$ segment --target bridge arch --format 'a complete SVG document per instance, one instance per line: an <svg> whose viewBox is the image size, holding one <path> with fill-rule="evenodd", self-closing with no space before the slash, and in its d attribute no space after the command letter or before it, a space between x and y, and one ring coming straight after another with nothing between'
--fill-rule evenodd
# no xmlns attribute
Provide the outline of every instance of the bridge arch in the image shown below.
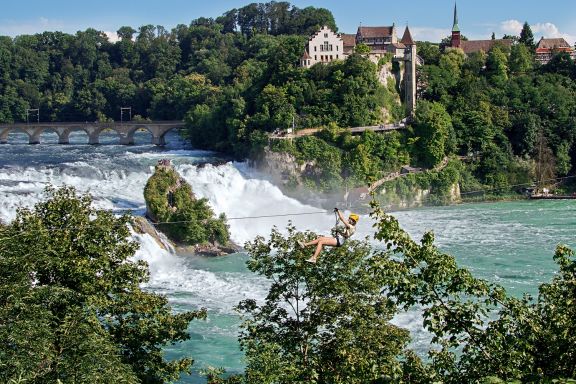
<svg viewBox="0 0 576 384"><path fill-rule="evenodd" d="M130 145L135 143L134 135L138 131L144 130L150 133L152 137L151 144L162 146L166 144L165 140L165 136L168 131L178 128L175 126L170 126L168 127L155 125L144 122L141 124L135 124L129 129L125 131L125 135L122 144L128 144Z"/></svg>
<svg viewBox="0 0 576 384"><path fill-rule="evenodd" d="M47 134L54 133L57 135L56 143L62 144L61 137L63 129L56 127L47 127L43 129L37 129L33 131L29 132L30 138L30 144L42 144L46 143Z"/></svg>
<svg viewBox="0 0 576 384"><path fill-rule="evenodd" d="M80 126L73 126L65 128L61 131L60 137L59 144L70 144L72 137L72 144L88 144L90 140L90 134L89 130L84 127ZM86 137L80 143L77 139L82 136L82 137Z"/></svg>
<svg viewBox="0 0 576 384"><path fill-rule="evenodd" d="M136 144L138 136L138 132L145 132L146 135L149 141L144 144L154 143L155 136L153 130L148 127L149 126L143 125L138 125L128 131L126 134L125 141L126 139L127 144Z"/></svg>
<svg viewBox="0 0 576 384"><path fill-rule="evenodd" d="M119 144L134 144L134 135L139 130L144 130L150 133L152 137L152 144L161 146L165 144L165 136L168 131L178 128L182 128L184 125L182 121L143 121L141 122L125 122L121 123L113 122L65 122L0 124L0 143L7 143L10 132L23 132L28 135L28 143L33 144L40 143L40 138L43 132L47 130L54 130L58 135L58 144L69 144L71 132L82 131L88 135L88 144L100 144L102 133L109 130L115 132L119 138Z"/></svg>
<svg viewBox="0 0 576 384"><path fill-rule="evenodd" d="M28 140L28 144L33 144L31 136L29 132L24 129L24 127L16 126L12 128L7 128L0 131L0 143L4 144L9 143L10 136L14 137L17 136L23 137L24 135Z"/></svg>
<svg viewBox="0 0 576 384"><path fill-rule="evenodd" d="M107 126L101 126L89 131L89 144L101 144L104 138L104 144L111 144L115 145L120 144L125 144L123 141L123 137L122 133L117 130L114 126L111 125ZM109 132L112 135L108 136Z"/></svg>

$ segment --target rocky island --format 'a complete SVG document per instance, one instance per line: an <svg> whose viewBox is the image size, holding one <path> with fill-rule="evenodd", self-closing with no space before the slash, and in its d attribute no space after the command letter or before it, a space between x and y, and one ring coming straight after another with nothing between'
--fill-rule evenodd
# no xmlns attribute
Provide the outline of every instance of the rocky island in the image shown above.
<svg viewBox="0 0 576 384"><path fill-rule="evenodd" d="M175 247L198 254L213 256L225 255L239 251L240 247L230 241L229 230L224 213L217 217L205 198L197 198L194 194L191 187L176 171L168 160L160 160L156 166L155 171L146 184L144 191L144 196L146 203L146 216L154 225L157 230L165 234ZM141 222L140 230L148 232L144 227Z"/></svg>

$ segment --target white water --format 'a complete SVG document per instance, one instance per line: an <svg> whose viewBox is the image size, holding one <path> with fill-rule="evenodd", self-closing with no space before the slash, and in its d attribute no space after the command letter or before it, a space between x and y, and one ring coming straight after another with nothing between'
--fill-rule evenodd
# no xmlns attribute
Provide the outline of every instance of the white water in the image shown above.
<svg viewBox="0 0 576 384"><path fill-rule="evenodd" d="M89 192L95 198L95 207L122 211L129 209L139 216L144 213L143 189L153 167L160 158L170 158L177 170L191 185L197 196L207 198L215 212L227 214L233 240L240 245L258 235L268 236L273 225L282 230L290 220L300 229L326 234L334 224L334 216L329 212L307 215L244 219L249 217L319 212L323 209L303 204L286 196L276 187L250 170L246 164L229 162L219 166L198 164L218 159L210 152L190 150L173 145L170 150L160 150L150 145L124 146L50 145L31 146L20 144L0 146L0 220L8 222L14 218L18 207L30 207L45 198L43 190L47 183L55 185L71 185L81 192ZM416 239L426 230L435 229L439 246L457 256L460 263L470 268L481 277L504 284L518 294L527 291L533 293L539 283L549 280L555 268L551 261L554 247L559 241L573 246L576 224L573 219L574 207L564 202L532 202L491 205L487 204L400 212L395 215ZM192 341L166 349L169 357L188 355L195 358L199 367L207 365L223 366L233 371L242 369L241 354L236 343L238 320L233 307L244 298L263 300L269 283L245 269L246 254L237 254L221 258L205 258L170 253L164 250L149 236L134 234L141 246L134 258L146 260L150 264L151 278L147 288L166 294L176 311L207 308L209 313L207 322L193 322L190 329ZM416 345L427 346L428 336L422 331L419 313L413 312L397 316L395 323L410 330ZM357 240L373 233L371 220L363 215L358 226ZM205 382L196 377L184 382ZM173 137L169 143L177 143L178 139Z"/></svg>

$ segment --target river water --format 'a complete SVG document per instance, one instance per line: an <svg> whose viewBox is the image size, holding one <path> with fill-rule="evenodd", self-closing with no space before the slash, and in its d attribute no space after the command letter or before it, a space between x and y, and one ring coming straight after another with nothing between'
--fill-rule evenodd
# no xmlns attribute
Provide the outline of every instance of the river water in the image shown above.
<svg viewBox="0 0 576 384"><path fill-rule="evenodd" d="M85 135L71 135L71 145L58 145L56 133L44 133L41 138L43 144L29 146L25 134L9 134L9 144L0 145L0 220L7 222L13 219L19 206L30 207L44 198L43 190L48 183L57 186L66 184L93 195L96 207L118 211L131 210L137 215L144 215L143 189L158 159L170 158L176 169L191 185L197 196L208 198L214 210L227 215L233 240L242 244L258 235L267 236L274 225L282 230L290 220L299 228L328 234L334 220L332 213L250 219L245 217L319 212L321 208L310 206L288 197L244 163L226 162L213 153L191 149L174 133L167 133L167 147L159 148L149 144L150 134L137 133L135 146L116 145L117 139L113 133L101 135L99 146L89 146ZM513 294L536 293L539 284L550 280L556 269L552 259L555 246L560 243L575 247L576 201L538 201L525 201L471 204L404 211L394 213L406 230L416 239L429 229L434 231L438 246L444 251L454 255L460 264L472 270L476 276L502 284ZM195 358L194 375L181 378L181 383L205 383L197 371L206 366L223 367L230 372L240 372L244 366L237 342L238 317L232 308L244 298L264 299L268 282L246 270L247 255L241 253L219 258L209 258L165 252L147 235L134 235L141 246L135 257L146 260L150 264L151 278L147 288L167 296L175 311L208 308L208 319L190 324L190 341L165 349L169 358L187 355ZM429 336L422 330L418 311L398 315L394 322L412 331L414 349L425 351ZM372 222L364 215L358 224L357 239L372 234Z"/></svg>

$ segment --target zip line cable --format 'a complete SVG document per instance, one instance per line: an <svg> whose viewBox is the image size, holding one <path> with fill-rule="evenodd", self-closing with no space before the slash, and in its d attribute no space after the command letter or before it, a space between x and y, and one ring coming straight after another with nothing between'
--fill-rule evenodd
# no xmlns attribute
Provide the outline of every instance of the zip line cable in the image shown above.
<svg viewBox="0 0 576 384"><path fill-rule="evenodd" d="M332 211L317 211L315 212L310 212L294 213L286 214L268 215L252 216L238 217L228 218L225 220L240 220L247 219L270 218L277 217L298 216L320 214L326 214ZM48 232L52 232L69 231L73 229L79 229L74 227L67 227L65 228L44 228L42 229ZM175 221L173 222L150 222L150 224L154 226L168 224L180 224L189 223L193 221ZM17 236L22 233L25 233L25 231L21 231L16 234L10 237L0 238L1 242L2 241L8 240Z"/></svg>
<svg viewBox="0 0 576 384"><path fill-rule="evenodd" d="M226 220L240 220L255 219L281 217L298 216L324 214L332 212L333 211L316 211L314 212L309 212L293 213L269 215L247 216L226 218ZM472 191L462 192L459 195L464 195L484 193L501 189L503 188L492 188ZM152 226L171 224L183 224L193 222L189 220L182 221L162 222L150 222ZM543 180L539 183L545 182L558 181L575 178L576 174L571 176L568 176ZM511 189L515 187L534 185L534 183L523 183L521 184L509 185L506 189ZM46 228L47 231L64 231L69 230L72 228ZM433 198L430 195L421 200L428 200ZM349 209L360 208L358 205L354 207L348 207ZM27 182L22 179L17 182ZM50 183L48 182L38 182L41 183ZM35 181L26 181L29 182L37 182ZM128 212L133 213L129 209Z"/></svg>
<svg viewBox="0 0 576 384"><path fill-rule="evenodd" d="M314 212L292 213L284 214L268 215L252 216L236 217L226 218L226 220L239 220L250 219L269 218L278 217L297 216L321 214L329 213L331 211L318 211ZM152 225L169 224L188 223L192 221L173 221L171 222L157 222L151 223Z"/></svg>

